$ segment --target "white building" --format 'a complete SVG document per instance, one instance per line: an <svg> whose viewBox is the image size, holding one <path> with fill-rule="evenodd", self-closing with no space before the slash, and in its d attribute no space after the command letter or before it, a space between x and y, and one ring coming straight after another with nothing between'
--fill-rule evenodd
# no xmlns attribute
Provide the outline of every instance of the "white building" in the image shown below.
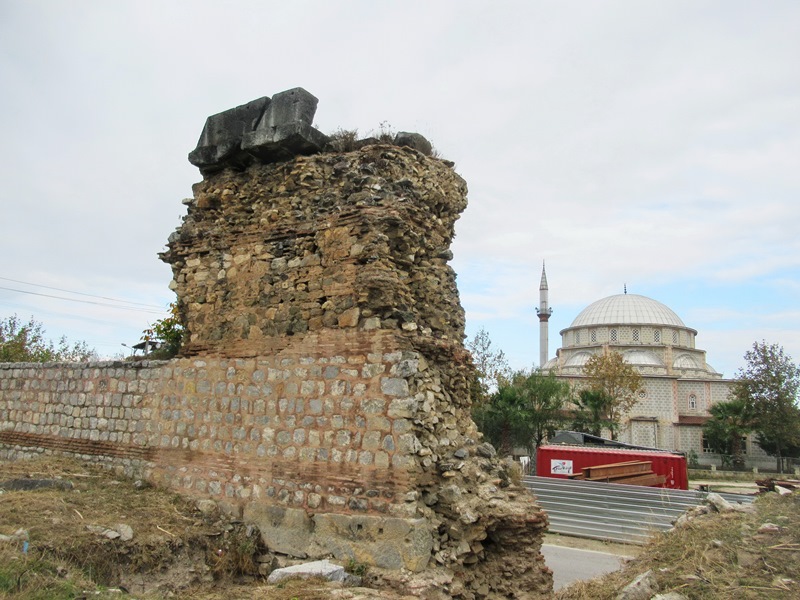
<svg viewBox="0 0 800 600"><path fill-rule="evenodd" d="M645 296L624 293L596 301L580 312L569 327L561 331L562 345L542 369L546 371L553 371L577 384L583 376L583 366L592 355L612 351L620 352L626 362L636 367L642 377L643 388L635 405L625 416L618 437L621 442L697 454L701 463L720 465L719 457L703 450L702 426L709 418L709 407L728 398L731 380L725 378L706 362L706 352L695 346L697 331L685 325L679 316L666 305ZM775 463L749 438L746 443L748 465L771 468Z"/></svg>

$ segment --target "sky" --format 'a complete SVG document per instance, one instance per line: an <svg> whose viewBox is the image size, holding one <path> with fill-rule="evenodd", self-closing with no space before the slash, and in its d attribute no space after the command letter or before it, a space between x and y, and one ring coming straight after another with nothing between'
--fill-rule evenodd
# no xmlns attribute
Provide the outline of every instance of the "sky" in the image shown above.
<svg viewBox="0 0 800 600"><path fill-rule="evenodd" d="M469 184L469 206L457 224L453 259L470 338L483 327L514 368L534 367L539 359L537 307L542 264L546 260L551 307L549 357L561 343L559 334L589 303L624 290L663 302L699 333L696 342L715 369L732 378L755 340L779 344L800 361L800 2L578 0L574 1L371 0L213 1L0 0L0 319L13 314L41 321L50 337L85 341L105 357L123 356L173 299L170 268L156 257L185 212L184 200L202 176L187 160L208 115L294 87L303 87L320 99L314 124L323 132L354 128L366 135L382 126L423 133Z"/></svg>

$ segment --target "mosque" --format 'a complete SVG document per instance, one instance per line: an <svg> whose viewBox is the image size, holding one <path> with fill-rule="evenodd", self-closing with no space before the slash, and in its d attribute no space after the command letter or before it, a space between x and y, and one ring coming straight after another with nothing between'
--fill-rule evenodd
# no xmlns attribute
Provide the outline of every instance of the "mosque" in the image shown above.
<svg viewBox="0 0 800 600"><path fill-rule="evenodd" d="M697 454L700 463L720 465L719 457L704 449L702 427L710 416L709 407L728 398L731 383L707 363L705 351L695 346L697 331L685 325L681 318L666 305L645 296L625 293L606 297L591 304L581 311L568 327L560 332L562 343L554 358L548 359L548 321L552 311L549 305L546 273L543 265L540 287L540 302L537 311L540 323L540 363L544 372L553 371L560 377L577 383L583 376L583 366L592 355L608 351L620 352L625 361L635 367L642 377L643 388L639 393L638 401L625 417L618 436L619 442ZM768 465L773 462L749 436L746 442L746 459L750 466Z"/></svg>

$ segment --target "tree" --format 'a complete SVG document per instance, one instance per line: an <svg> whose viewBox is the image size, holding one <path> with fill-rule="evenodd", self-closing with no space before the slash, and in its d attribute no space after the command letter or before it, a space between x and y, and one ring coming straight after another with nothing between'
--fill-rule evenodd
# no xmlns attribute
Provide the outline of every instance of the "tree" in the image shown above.
<svg viewBox="0 0 800 600"><path fill-rule="evenodd" d="M742 398L734 398L730 401L717 403L710 408L711 418L703 427L703 436L709 448L722 456L723 466L729 465L739 469L744 468L744 450L741 439L753 430L753 416L747 403Z"/></svg>
<svg viewBox="0 0 800 600"><path fill-rule="evenodd" d="M511 454L515 446L526 442L525 429L526 411L520 396L515 389L508 386L502 386L487 401L479 403L473 405L473 417L479 429L497 449L501 455Z"/></svg>
<svg viewBox="0 0 800 600"><path fill-rule="evenodd" d="M504 353L501 349L494 349L488 333L485 329L481 328L472 340L467 342L467 348L472 355L473 363L477 372L477 377L471 386L471 397L474 403L481 403L488 399L489 395L497 390L502 382L508 381L511 371Z"/></svg>
<svg viewBox="0 0 800 600"><path fill-rule="evenodd" d="M473 414L478 427L502 454L510 454L515 447L524 447L532 457L545 438L553 435L556 429L562 425L564 417L564 407L570 397L571 391L569 384L556 378L554 374L543 375L539 370L531 372L518 371L505 380L486 402L474 406Z"/></svg>
<svg viewBox="0 0 800 600"><path fill-rule="evenodd" d="M758 434L756 439L758 444L765 452L771 456L776 456L778 449L778 445L767 432ZM792 442L790 443L781 445L780 450L781 454L784 459L793 458L800 458L800 443L796 442Z"/></svg>
<svg viewBox="0 0 800 600"><path fill-rule="evenodd" d="M14 315L0 321L0 362L84 362L98 358L96 352L84 342L69 343L65 337L60 338L56 344L46 338L43 325L32 317L27 323L23 323L17 316Z"/></svg>
<svg viewBox="0 0 800 600"><path fill-rule="evenodd" d="M579 391L578 396L575 400L576 409L574 413L572 428L576 431L586 432L596 436L601 436L603 428L614 430L615 426L608 418L612 399L602 390L585 388Z"/></svg>
<svg viewBox="0 0 800 600"><path fill-rule="evenodd" d="M738 371L731 393L732 398L737 399L746 404L753 417L753 429L766 444L763 448L776 458L778 472L783 473L783 459L793 447L800 445L800 408L798 408L798 392L800 388L800 369L778 344L768 344L764 341L754 343L752 349L745 353L746 366Z"/></svg>
<svg viewBox="0 0 800 600"><path fill-rule="evenodd" d="M583 372L588 381L588 388L595 391L603 392L607 398L606 412L605 417L613 439L615 439L624 415L636 404L636 396L642 387L640 375L633 366L625 362L621 354L613 351L604 354L595 354L587 360L583 368Z"/></svg>
<svg viewBox="0 0 800 600"><path fill-rule="evenodd" d="M169 358L177 355L181 348L185 331L179 310L177 302L172 302L169 307L169 316L162 319L158 320L143 332L141 341L145 342L154 341L160 341L163 343L162 347L150 354L150 358Z"/></svg>
<svg viewBox="0 0 800 600"><path fill-rule="evenodd" d="M519 382L521 386L521 392L528 408L529 414L528 420L530 433L529 442L525 445L528 449L531 456L535 456L535 451L547 438L551 438L557 429L562 428L565 421L565 409L572 397L572 390L570 385L567 381L558 379L553 371L544 375L538 369Z"/></svg>

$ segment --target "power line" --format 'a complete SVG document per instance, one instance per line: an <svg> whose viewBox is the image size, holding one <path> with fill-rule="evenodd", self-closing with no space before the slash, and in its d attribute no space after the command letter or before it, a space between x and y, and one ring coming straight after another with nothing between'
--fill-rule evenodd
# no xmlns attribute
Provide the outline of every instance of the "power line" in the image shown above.
<svg viewBox="0 0 800 600"><path fill-rule="evenodd" d="M45 285L32 283L14 279L4 277L0 277L0 280L9 281L17 283L59 291L79 295L101 299L110 301L142 306L152 308L162 309L162 307L143 303L118 299L69 290ZM0 288L4 290L9 288Z"/></svg>
<svg viewBox="0 0 800 600"><path fill-rule="evenodd" d="M102 306L116 309L153 314L164 314L164 308L158 311L131 307L121 306L110 304L70 298L22 290L0 286L0 290L4 290L44 297L57 299L80 303Z"/></svg>

